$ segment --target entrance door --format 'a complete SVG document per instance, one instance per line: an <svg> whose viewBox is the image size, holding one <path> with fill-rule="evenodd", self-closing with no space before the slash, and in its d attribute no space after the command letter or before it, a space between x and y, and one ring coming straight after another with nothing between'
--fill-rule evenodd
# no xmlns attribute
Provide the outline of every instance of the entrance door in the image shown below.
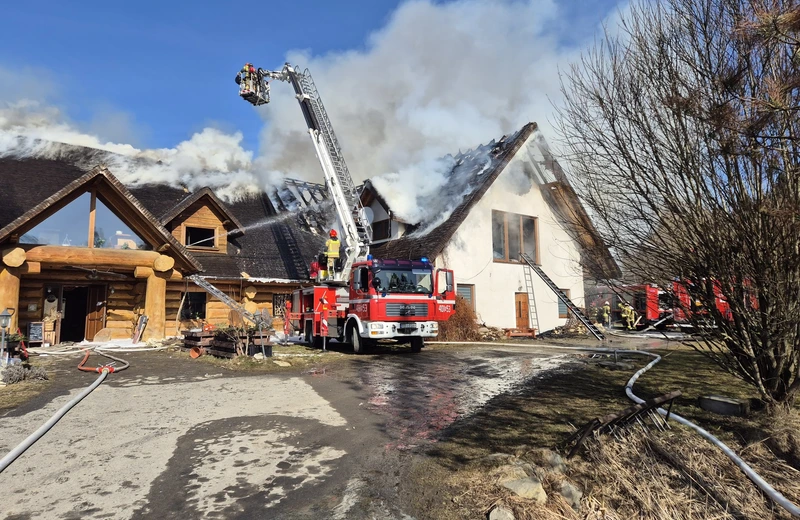
<svg viewBox="0 0 800 520"><path fill-rule="evenodd" d="M94 339L95 335L105 326L106 308L106 285L93 285L88 288L87 309L85 332L86 339L90 341Z"/></svg>
<svg viewBox="0 0 800 520"><path fill-rule="evenodd" d="M529 315L528 297L527 293L515 293L516 328L521 329L526 329L530 328Z"/></svg>
<svg viewBox="0 0 800 520"><path fill-rule="evenodd" d="M86 323L89 287L83 286L76 287L63 287L62 311L63 315L61 321L59 342L79 342L84 340L86 331Z"/></svg>

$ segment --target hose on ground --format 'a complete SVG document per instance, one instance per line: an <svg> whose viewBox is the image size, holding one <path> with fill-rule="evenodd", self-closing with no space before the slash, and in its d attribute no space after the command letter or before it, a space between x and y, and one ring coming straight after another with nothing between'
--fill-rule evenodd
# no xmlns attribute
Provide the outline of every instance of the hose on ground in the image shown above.
<svg viewBox="0 0 800 520"><path fill-rule="evenodd" d="M30 447L42 437L62 418L74 407L100 385L107 377L109 373L121 371L129 367L129 363L119 358L100 352L97 353L116 362L122 363L122 366L113 366L109 364L94 368L89 368L84 366L92 350L86 349L86 353L78 368L83 371L96 372L100 374L95 381L60 409L43 425L14 448L5 456L0 461L0 474Z"/></svg>
<svg viewBox="0 0 800 520"><path fill-rule="evenodd" d="M679 423L692 429L717 447L769 498L795 517L800 517L800 508L775 489L751 468L747 463L734 453L732 449L706 430L674 412L670 413L663 408L657 408L658 413L665 416L669 413L669 417ZM641 375L661 361L661 355L639 350L627 350L587 347L589 348L548 345L536 345L537 348L570 350L577 351L594 352L608 354L618 353L648 356L654 358L651 362L637 372L630 378L625 387L626 395L638 405L645 401L633 393L633 386ZM429 342L444 344L478 344L496 346L512 346L519 347L524 345L509 343L474 342Z"/></svg>
<svg viewBox="0 0 800 520"><path fill-rule="evenodd" d="M100 351L94 351L98 354L114 361L123 363L123 365L119 367L115 366L113 363L109 363L92 368L84 366L91 353L93 351L87 348L84 358L79 364L77 368L82 371L89 372L100 372L104 371L113 372L123 371L129 367L129 363L119 358L114 357L107 353Z"/></svg>
<svg viewBox="0 0 800 520"><path fill-rule="evenodd" d="M31 446L43 436L68 412L84 398L102 383L108 375L110 371L104 370L94 382L59 410L43 425L21 443L14 448L4 457L0 461L0 474Z"/></svg>

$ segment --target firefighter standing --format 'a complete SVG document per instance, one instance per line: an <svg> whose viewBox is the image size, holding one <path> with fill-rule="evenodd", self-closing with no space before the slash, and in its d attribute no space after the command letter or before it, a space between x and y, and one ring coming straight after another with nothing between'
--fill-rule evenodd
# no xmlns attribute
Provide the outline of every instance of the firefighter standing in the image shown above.
<svg viewBox="0 0 800 520"><path fill-rule="evenodd" d="M605 302L602 308L602 321L605 328L610 328L611 322L611 309L609 301L605 301Z"/></svg>
<svg viewBox="0 0 800 520"><path fill-rule="evenodd" d="M340 247L340 242L337 236L337 232L333 229L330 230L330 237L325 243L327 259L328 279L335 279L335 264L339 257Z"/></svg>

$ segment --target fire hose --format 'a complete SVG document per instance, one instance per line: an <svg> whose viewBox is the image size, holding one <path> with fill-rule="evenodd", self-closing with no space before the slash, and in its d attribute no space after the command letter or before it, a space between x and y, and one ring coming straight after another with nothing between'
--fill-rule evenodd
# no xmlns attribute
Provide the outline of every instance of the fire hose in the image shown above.
<svg viewBox="0 0 800 520"><path fill-rule="evenodd" d="M675 413L671 413L661 408L657 408L658 413L664 416L668 415L677 422L692 429L721 450L760 490L769 498L795 517L800 517L800 508L771 486L729 447L708 431ZM604 348L593 348L569 347L550 345L535 345L540 348L550 349L575 350L609 354L617 353L650 356L655 359L634 374L628 381L625 388L626 395L638 405L645 401L633 393L633 386L641 375L661 361L661 355L639 350L623 350ZM520 344L509 343L477 342L431 342L429 343L464 344L519 347Z"/></svg>
<svg viewBox="0 0 800 520"><path fill-rule="evenodd" d="M5 456L0 461L0 474L30 447L42 437L62 418L74 407L94 390L105 380L109 373L116 372L127 369L130 365L125 361L102 352L97 352L99 354L112 360L112 361L122 363L122 366L116 366L112 363L108 363L94 368L86 367L85 364L89 357L91 351L87 349L84 357L78 366L78 370L89 372L97 372L100 374L95 381L60 409L43 425L13 449Z"/></svg>

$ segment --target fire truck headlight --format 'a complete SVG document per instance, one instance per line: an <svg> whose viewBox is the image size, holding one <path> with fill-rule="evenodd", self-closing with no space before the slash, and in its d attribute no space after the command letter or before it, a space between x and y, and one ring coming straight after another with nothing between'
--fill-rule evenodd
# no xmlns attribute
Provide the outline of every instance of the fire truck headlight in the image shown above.
<svg viewBox="0 0 800 520"><path fill-rule="evenodd" d="M383 330L384 328L384 324L382 323L373 323L375 322L369 324L370 331L371 330Z"/></svg>
<svg viewBox="0 0 800 520"><path fill-rule="evenodd" d="M438 322L432 322L431 326L431 330L435 332L438 331Z"/></svg>

